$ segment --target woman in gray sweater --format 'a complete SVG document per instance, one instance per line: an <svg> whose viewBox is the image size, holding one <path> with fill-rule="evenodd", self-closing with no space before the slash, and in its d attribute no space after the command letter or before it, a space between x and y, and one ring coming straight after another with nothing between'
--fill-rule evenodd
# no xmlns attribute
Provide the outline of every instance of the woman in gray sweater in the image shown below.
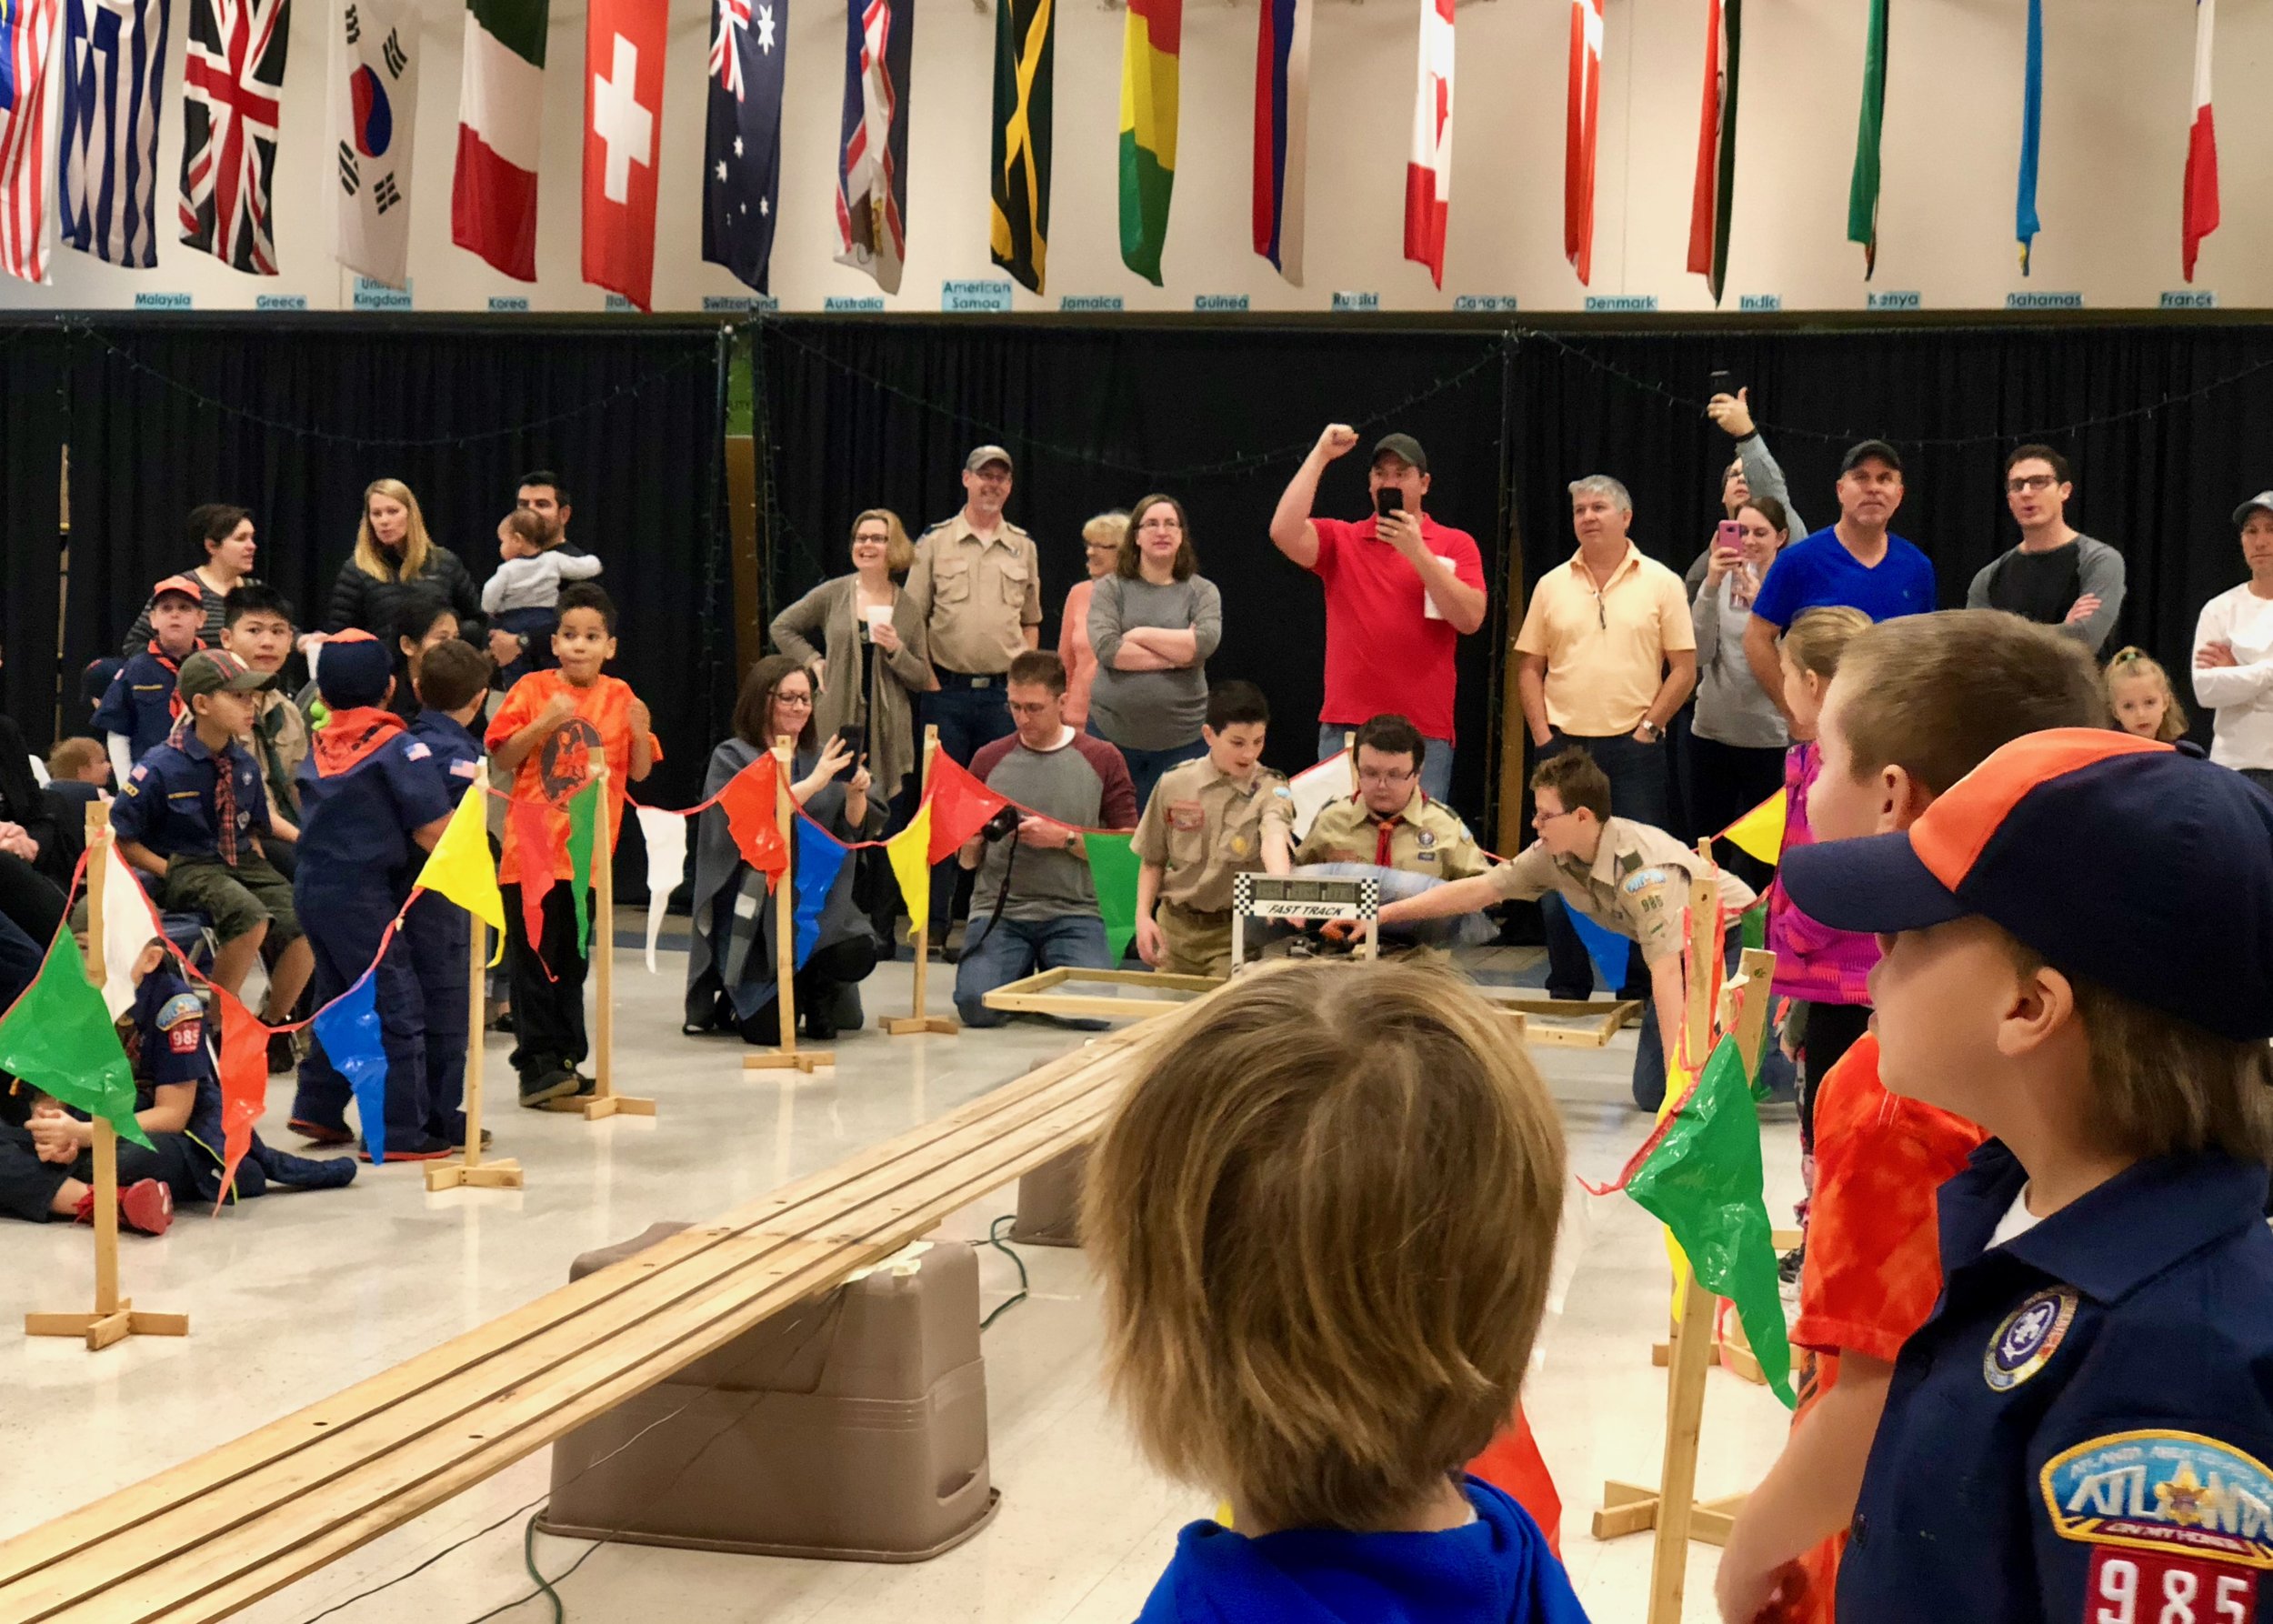
<svg viewBox="0 0 2273 1624"><path fill-rule="evenodd" d="M1781 706L1760 687L1744 654L1743 638L1754 598L1777 552L1789 540L1790 522L1781 501L1760 495L1740 506L1733 520L1740 528L1736 549L1708 548L1706 571L1693 596L1692 617L1696 633L1698 681L1690 748L1690 802L1697 834L1714 834L1783 787L1785 753L1789 742ZM1732 869L1749 880L1766 869L1740 852L1731 858Z"/></svg>
<svg viewBox="0 0 2273 1624"><path fill-rule="evenodd" d="M1221 601L1217 586L1199 576L1185 510L1172 496L1152 494L1136 505L1114 571L1094 583L1087 628L1098 667L1091 696L1088 730L1119 747L1129 767L1140 815L1161 775L1173 766L1206 753L1201 733L1208 700L1205 664L1221 639Z"/></svg>

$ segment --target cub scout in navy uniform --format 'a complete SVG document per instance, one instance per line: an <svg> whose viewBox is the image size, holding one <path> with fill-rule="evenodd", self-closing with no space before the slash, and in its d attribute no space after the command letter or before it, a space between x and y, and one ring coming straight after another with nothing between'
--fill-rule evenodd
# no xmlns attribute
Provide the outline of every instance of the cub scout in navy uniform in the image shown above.
<svg viewBox="0 0 2273 1624"><path fill-rule="evenodd" d="M1886 1088L1973 1120L1994 1136L1938 1193L1945 1289L1935 1313L1900 1350L1862 1482L1838 1582L1839 1619L2146 1624L2250 1624L2273 1551L2273 1238L2263 1219L2273 1138L2273 801L2234 772L2117 731L2054 728L2004 745L1901 831L1788 850L1781 875L1795 904L1829 927L1879 932L1885 956L1870 977Z"/></svg>
<svg viewBox="0 0 2273 1624"><path fill-rule="evenodd" d="M1230 973L1234 877L1260 870L1283 876L1291 867L1291 794L1282 776L1259 767L1268 720L1268 705L1260 690L1245 682L1227 682L1211 688L1203 733L1208 755L1174 768L1161 777L1141 817L1133 844L1140 867L1136 905L1136 947L1147 965L1175 973L1223 976Z"/></svg>
<svg viewBox="0 0 2273 1624"><path fill-rule="evenodd" d="M1323 807L1295 855L1296 863L1368 863L1443 879L1456 879L1485 872L1487 861L1464 823L1447 807L1427 797L1418 785L1427 743L1416 727L1402 715L1376 715L1356 731L1353 753L1358 792Z"/></svg>

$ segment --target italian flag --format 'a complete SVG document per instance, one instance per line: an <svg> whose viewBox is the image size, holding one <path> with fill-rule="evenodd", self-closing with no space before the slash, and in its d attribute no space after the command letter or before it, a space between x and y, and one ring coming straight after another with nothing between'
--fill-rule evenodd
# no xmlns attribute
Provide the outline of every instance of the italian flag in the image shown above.
<svg viewBox="0 0 2273 1624"><path fill-rule="evenodd" d="M549 0L467 0L459 131L452 200L453 241L511 277L533 282L544 68Z"/></svg>

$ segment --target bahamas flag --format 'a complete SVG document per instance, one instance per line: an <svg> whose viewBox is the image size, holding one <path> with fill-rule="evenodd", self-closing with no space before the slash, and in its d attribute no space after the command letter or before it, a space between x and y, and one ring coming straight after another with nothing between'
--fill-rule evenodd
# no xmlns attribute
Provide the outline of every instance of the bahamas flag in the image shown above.
<svg viewBox="0 0 2273 1624"><path fill-rule="evenodd" d="M1041 293L1045 280L1051 161L1052 88L1054 53L1054 0L997 0L990 185L990 249L992 261L1033 292Z"/></svg>
<svg viewBox="0 0 2273 1624"><path fill-rule="evenodd" d="M1121 253L1127 266L1157 286L1162 285L1160 263L1167 228L1176 158L1182 0L1128 0L1125 36L1119 134Z"/></svg>

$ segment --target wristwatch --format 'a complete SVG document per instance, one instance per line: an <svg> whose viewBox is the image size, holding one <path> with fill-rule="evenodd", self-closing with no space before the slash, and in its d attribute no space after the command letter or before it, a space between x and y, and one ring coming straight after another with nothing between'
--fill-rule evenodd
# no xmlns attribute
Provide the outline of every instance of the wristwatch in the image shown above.
<svg viewBox="0 0 2273 1624"><path fill-rule="evenodd" d="M1646 716L1638 724L1637 730L1643 734L1646 741L1652 743L1659 741L1664 736L1664 729Z"/></svg>
<svg viewBox="0 0 2273 1624"><path fill-rule="evenodd" d="M1079 854L1083 849L1083 836L1077 831L1068 831L1067 841L1065 849L1068 854Z"/></svg>

